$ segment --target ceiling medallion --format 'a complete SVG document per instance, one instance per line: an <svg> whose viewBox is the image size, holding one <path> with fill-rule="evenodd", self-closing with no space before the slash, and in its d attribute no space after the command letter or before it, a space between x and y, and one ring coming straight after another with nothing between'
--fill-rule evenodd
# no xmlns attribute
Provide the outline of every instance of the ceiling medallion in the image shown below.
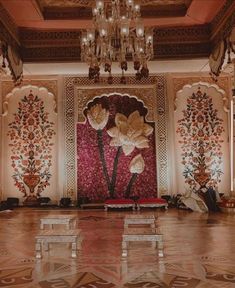
<svg viewBox="0 0 235 288"><path fill-rule="evenodd" d="M126 80L124 73L128 68L128 60L132 60L136 73L136 77L139 81L144 77L148 78L149 72L147 62L153 58L153 37L152 28L144 29L143 23L140 12L140 5L135 3L134 0L114 0L106 2L101 0L96 0L96 6L92 9L93 17L93 28L83 31L81 42L81 59L89 64L89 79L94 79L95 82L99 82L100 71L100 67L103 66L105 72L109 72L108 81L109 85L113 83L112 70L112 62L119 62L119 65L122 71L121 84L126 84Z"/></svg>

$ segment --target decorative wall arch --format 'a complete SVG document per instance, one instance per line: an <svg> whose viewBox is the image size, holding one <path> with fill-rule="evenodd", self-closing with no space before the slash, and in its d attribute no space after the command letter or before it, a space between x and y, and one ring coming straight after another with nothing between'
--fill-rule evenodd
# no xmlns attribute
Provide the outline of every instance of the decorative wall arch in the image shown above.
<svg viewBox="0 0 235 288"><path fill-rule="evenodd" d="M184 193L188 190L196 192L200 190L207 189L211 186L225 193L229 193L229 162L225 159L229 159L228 130L228 100L229 96L218 85L199 81L195 83L184 85L182 89L177 91L175 101L175 110L174 114L175 132L176 170L178 182L178 193Z"/></svg>
<svg viewBox="0 0 235 288"><path fill-rule="evenodd" d="M152 85L132 85L127 87L119 86L112 85L112 89L110 86L102 86L102 88L98 87L97 86L94 90L94 86L84 86L80 87L75 87L75 92L78 96L76 100L77 105L76 110L78 122L82 122L86 120L83 114L84 107L91 101L96 97L101 97L104 95L110 95L116 93L122 95L128 95L137 99L143 102L148 111L146 118L147 121L153 122L155 118L155 113L156 101L157 101L156 97L152 97L153 93L153 89L156 94L156 87Z"/></svg>
<svg viewBox="0 0 235 288"><path fill-rule="evenodd" d="M132 76L126 77L127 81L126 85L119 85L120 77L114 77L113 85L107 85L106 77L101 77L99 83L95 84L86 77L75 77L73 76L65 77L64 92L65 96L64 117L64 133L65 137L64 141L65 153L65 178L64 195L76 199L77 190L76 189L76 166L75 161L76 157L75 142L75 124L78 122L83 123L85 119L83 113L84 108L90 100L99 95L116 93L133 95L145 103L149 113L146 121L155 122L157 126L156 144L158 152L156 156L158 165L158 187L159 195L169 193L168 164L168 134L168 126L167 122L168 118L168 103L166 95L167 88L166 83L166 77L163 75L155 75L157 76L152 76L139 82Z"/></svg>
<svg viewBox="0 0 235 288"><path fill-rule="evenodd" d="M3 135L5 136L3 141L4 153L4 165L8 165L9 169L3 172L7 184L4 188L4 194L10 197L17 197L24 200L32 196L35 200L43 191L43 196L48 196L52 199L57 199L57 156L56 138L57 132L57 118L55 96L45 88L30 85L14 88L3 100Z"/></svg>
<svg viewBox="0 0 235 288"><path fill-rule="evenodd" d="M106 93L102 93L104 94L96 96L92 99L89 99L84 108L83 107L83 112L84 122L86 118L85 117L84 112L87 108L88 110L88 105L92 102L97 98L108 97L114 95L126 96L130 98L135 98L139 103L140 101L145 109L146 107L147 113L145 117L148 119L149 122L150 120L148 116L149 112L148 114L148 108L146 104L143 99L139 99L137 96L131 95L127 93L123 94L119 92L113 92L108 94ZM78 119L78 120L82 118L79 114ZM155 118L151 119L151 122L155 121L154 120L154 119ZM79 107L78 109L80 110ZM83 123L82 121L81 123Z"/></svg>
<svg viewBox="0 0 235 288"><path fill-rule="evenodd" d="M53 102L53 111L57 114L56 110L57 110L56 102L56 98L55 95L48 91L48 89L44 87L40 87L33 85L24 85L26 86L19 87L15 87L12 91L8 93L3 101L3 116L6 116L8 112L8 107L9 99L14 96L19 97L23 94L26 93L26 94L30 91L34 92L33 93L33 94L37 94L40 98L40 96L44 97L48 97L52 99L51 101Z"/></svg>
<svg viewBox="0 0 235 288"><path fill-rule="evenodd" d="M155 136L156 127L154 123L144 121L147 111L142 102L135 97L129 97L128 93L124 94L115 92L95 97L86 105L84 113L87 121L76 125L76 155L77 183L78 197L84 197L88 198L92 201L104 201L107 197L116 198L127 198L131 196L144 198L157 196L157 172ZM136 161L141 168L138 171L134 169Z"/></svg>
<svg viewBox="0 0 235 288"><path fill-rule="evenodd" d="M194 90L194 86L195 88L200 87L204 87L208 90L209 89L217 91L221 96L223 101L223 109L225 112L229 112L229 106L228 108L229 103L228 98L229 100L229 97L224 90L220 88L217 84L213 83L203 82L199 81L191 84L187 84L183 86L180 90L176 92L176 96L174 100L174 106L176 111L177 107L177 102L180 100L178 99L183 92L187 90Z"/></svg>

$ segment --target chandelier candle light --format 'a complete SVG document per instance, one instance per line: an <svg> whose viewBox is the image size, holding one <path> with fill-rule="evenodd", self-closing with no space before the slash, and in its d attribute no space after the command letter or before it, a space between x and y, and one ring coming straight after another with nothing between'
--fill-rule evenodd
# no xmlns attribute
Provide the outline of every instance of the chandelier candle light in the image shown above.
<svg viewBox="0 0 235 288"><path fill-rule="evenodd" d="M114 0L108 1L96 0L96 6L92 9L93 17L93 28L82 32L81 47L81 59L89 64L89 78L97 82L99 81L100 70L100 66L103 66L105 72L109 72L108 83L112 85L113 79L111 72L113 62L118 62L122 71L121 82L122 84L126 84L126 79L123 72L128 70L127 60L132 60L134 63L134 68L136 71L136 77L139 81L144 77L148 78L149 72L147 62L153 58L153 37L151 28L145 30L143 24L140 13L140 5L135 3L134 0Z"/></svg>

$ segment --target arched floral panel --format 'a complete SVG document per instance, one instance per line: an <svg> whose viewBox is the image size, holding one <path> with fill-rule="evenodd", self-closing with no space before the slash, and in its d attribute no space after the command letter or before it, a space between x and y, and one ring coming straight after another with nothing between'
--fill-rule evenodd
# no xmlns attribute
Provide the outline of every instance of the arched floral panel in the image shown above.
<svg viewBox="0 0 235 288"><path fill-rule="evenodd" d="M54 109L54 97L44 88L40 88L33 86L27 86L20 89L18 88L8 95L6 103L7 107L5 114L7 121L6 133L7 139L7 152L10 162L9 173L13 181L16 192L20 192L23 197L24 201L29 202L35 200L40 196L44 195L47 190L47 195L53 198L52 193L48 193L48 189L51 183L52 177L55 167L55 147L56 125ZM8 195L13 194L10 190Z"/></svg>
<svg viewBox="0 0 235 288"><path fill-rule="evenodd" d="M156 171L155 139L154 125L145 121L147 110L140 101L133 97L115 94L94 99L84 111L86 118L86 123L77 123L77 175L78 197L87 197L92 200L103 200L107 198L128 198L133 196L146 197L150 197L157 194Z"/></svg>
<svg viewBox="0 0 235 288"><path fill-rule="evenodd" d="M185 189L196 192L200 190L207 189L211 186L217 189L222 184L223 188L219 190L227 193L228 185L224 181L228 177L227 173L229 161L228 156L228 137L226 128L227 126L227 115L223 95L224 92L212 86L210 89L206 86L201 84L194 84L189 90L189 87L182 91L181 95L177 97L176 124L176 137L178 149L178 163L181 167L177 169L179 174L183 177L183 183L181 182L179 186L182 187L179 192L183 193Z"/></svg>

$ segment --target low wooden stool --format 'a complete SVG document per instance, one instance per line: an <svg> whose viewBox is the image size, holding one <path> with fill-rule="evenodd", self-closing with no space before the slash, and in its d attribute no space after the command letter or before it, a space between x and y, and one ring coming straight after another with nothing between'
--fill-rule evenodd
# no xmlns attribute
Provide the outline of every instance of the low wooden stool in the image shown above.
<svg viewBox="0 0 235 288"><path fill-rule="evenodd" d="M157 235L156 230L149 229L135 228L128 228L130 229L125 229L122 238L122 257L126 257L128 253L128 250L129 242L134 241L148 241L152 242L152 243L155 248L157 243L158 245L158 255L159 257L163 257L163 236L162 234L158 234Z"/></svg>
<svg viewBox="0 0 235 288"><path fill-rule="evenodd" d="M42 249L43 243L45 246L45 250L48 251L49 249L49 244L52 243L71 243L72 249L72 255L71 253L72 258L76 258L77 256L77 249L81 249L81 242L82 240L80 236L81 230L79 229L75 229L77 230L44 230L40 232L36 237L35 235L36 243L36 258L41 259L42 257Z"/></svg>
<svg viewBox="0 0 235 288"><path fill-rule="evenodd" d="M155 229L155 216L153 215L145 215L139 214L137 215L126 215L124 219L124 229L128 228L128 226L129 224L134 225L151 225L149 226L153 229Z"/></svg>

